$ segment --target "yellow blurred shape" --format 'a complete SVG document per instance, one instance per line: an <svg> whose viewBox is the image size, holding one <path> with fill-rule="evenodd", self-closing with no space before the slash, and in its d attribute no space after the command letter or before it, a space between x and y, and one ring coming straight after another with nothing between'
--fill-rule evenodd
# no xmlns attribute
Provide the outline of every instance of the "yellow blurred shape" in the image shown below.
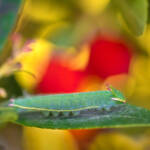
<svg viewBox="0 0 150 150"><path fill-rule="evenodd" d="M75 142L73 138L70 133L66 130L60 130L42 129L30 127L24 127L23 134L23 142L25 150L77 150L77 147Z"/></svg>
<svg viewBox="0 0 150 150"><path fill-rule="evenodd" d="M149 86L150 84L150 57L148 56L146 56L138 55L134 60L131 67L131 71L130 76L127 87L127 92L130 97L129 98L134 104L142 106L146 108L150 109L150 98L149 100L150 94ZM150 53L150 43L149 45L150 37L150 25L148 25L143 35L137 38L142 46L143 46L144 50L148 52L149 55Z"/></svg>
<svg viewBox="0 0 150 150"><path fill-rule="evenodd" d="M83 45L80 52L78 52L78 54L73 58L72 59L70 62L71 62L70 65L70 67L74 70L81 70L85 69L85 68L87 64L89 59L90 51L88 45Z"/></svg>
<svg viewBox="0 0 150 150"><path fill-rule="evenodd" d="M26 0L24 6L24 8L23 13L28 16L38 20L45 21L56 21L61 20L65 18L69 15L69 11L65 5L60 5L58 1L57 3L53 0Z"/></svg>
<svg viewBox="0 0 150 150"><path fill-rule="evenodd" d="M127 84L126 89L127 96L130 101L135 104L138 105L142 106L146 108L150 108L150 103L149 99L150 95L149 87L150 83L149 77L150 73L150 58L146 56L137 56L134 60L131 65L130 74Z"/></svg>
<svg viewBox="0 0 150 150"><path fill-rule="evenodd" d="M142 150L142 144L138 143L138 141L136 141L130 137L124 134L118 133L105 133L103 134L99 134L96 138L95 140L91 145L89 149L90 150Z"/></svg>
<svg viewBox="0 0 150 150"><path fill-rule="evenodd" d="M142 45L145 49L146 51L147 49L147 53L148 51L150 55L150 43L149 45L150 37L150 25L147 25L147 28L145 30L144 34L143 34L139 37L138 38L138 39L140 43L141 45L142 43Z"/></svg>
<svg viewBox="0 0 150 150"><path fill-rule="evenodd" d="M24 53L24 55L20 57L18 61L21 62L22 66L22 69L20 69L27 72L20 72L16 73L16 78L19 83L26 89L29 91L31 91L36 85L42 76L44 72L46 67L47 67L50 57L51 51L53 46L48 42L44 40L40 39L37 40L31 44L32 51ZM31 75L33 74L34 76ZM30 73L27 73L28 72Z"/></svg>
<svg viewBox="0 0 150 150"><path fill-rule="evenodd" d="M60 30L60 32L65 28L70 25L68 24L70 23L68 23L64 21L58 21L60 22L56 22L52 24L47 25L41 33L40 37L41 35L41 38L49 38L55 34L57 34Z"/></svg>
<svg viewBox="0 0 150 150"><path fill-rule="evenodd" d="M80 0L79 3L80 7L82 8L84 12L89 14L92 15L97 15L103 11L106 7L108 4L110 0Z"/></svg>

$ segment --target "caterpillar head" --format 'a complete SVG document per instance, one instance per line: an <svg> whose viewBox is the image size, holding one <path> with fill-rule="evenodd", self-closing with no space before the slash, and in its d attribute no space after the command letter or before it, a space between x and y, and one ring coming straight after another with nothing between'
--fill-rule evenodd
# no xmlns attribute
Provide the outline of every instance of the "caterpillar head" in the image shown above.
<svg viewBox="0 0 150 150"><path fill-rule="evenodd" d="M112 100L124 103L126 103L125 97L123 95L120 91L116 89L109 85L108 88L108 90L112 92L113 97Z"/></svg>

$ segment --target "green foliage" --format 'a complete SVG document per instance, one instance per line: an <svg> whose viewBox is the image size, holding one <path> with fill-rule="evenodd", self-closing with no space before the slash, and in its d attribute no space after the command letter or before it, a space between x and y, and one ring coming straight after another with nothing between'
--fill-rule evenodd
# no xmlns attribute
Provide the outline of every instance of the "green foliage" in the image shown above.
<svg viewBox="0 0 150 150"><path fill-rule="evenodd" d="M40 111L27 112L19 111L17 112L19 117L15 122L15 123L27 126L30 126L42 128L64 129L89 128L110 128L133 127L137 127L142 126L140 127L150 126L150 111L143 108L138 107L127 104L120 104L115 107L107 111L102 110L98 112L91 113L91 112L79 115L80 116L76 116L60 117L61 116L55 117L47 116L43 115Z"/></svg>
<svg viewBox="0 0 150 150"><path fill-rule="evenodd" d="M112 99L113 95L110 95L109 91L100 93L98 92L91 92L75 94L60 94L56 95L38 96L32 96L31 98L27 97L28 98L22 98L12 102L10 102L12 107L19 117L15 122L22 125L42 128L65 129L88 128L112 128L119 127L117 128L123 127L150 126L150 111L143 108L138 107L130 105L125 103L115 102ZM76 116L73 111L78 107L81 103L82 107L87 105L91 106L96 104L100 106L98 110L94 109L85 109ZM67 107L68 104L72 108L68 111L72 112L72 114L63 115L66 113L63 111L60 113L61 108ZM55 106L55 109L60 111L56 113L54 109L51 115L47 110L46 106L51 108ZM47 111L43 110L43 102L44 104ZM49 105L46 101L52 102Z"/></svg>
<svg viewBox="0 0 150 150"><path fill-rule="evenodd" d="M141 35L144 31L145 26L147 22L148 14L148 4L147 0L112 0L119 11L123 17L127 25L132 32L137 35Z"/></svg>

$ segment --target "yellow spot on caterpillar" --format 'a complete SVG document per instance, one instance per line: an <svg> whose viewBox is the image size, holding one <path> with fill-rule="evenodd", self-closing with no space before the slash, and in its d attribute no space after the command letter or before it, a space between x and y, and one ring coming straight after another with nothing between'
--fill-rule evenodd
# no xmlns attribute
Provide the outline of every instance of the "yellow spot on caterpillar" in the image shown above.
<svg viewBox="0 0 150 150"><path fill-rule="evenodd" d="M119 101L125 103L126 103L126 100L119 98L112 98L112 100Z"/></svg>

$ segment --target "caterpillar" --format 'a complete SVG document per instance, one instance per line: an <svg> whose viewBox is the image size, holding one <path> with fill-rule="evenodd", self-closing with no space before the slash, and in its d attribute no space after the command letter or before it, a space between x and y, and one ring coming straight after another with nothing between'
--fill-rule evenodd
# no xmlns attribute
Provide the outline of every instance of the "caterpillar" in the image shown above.
<svg viewBox="0 0 150 150"><path fill-rule="evenodd" d="M109 89L105 91L87 92L76 93L68 94L63 94L45 95L29 97L24 100L20 99L15 100L11 99L9 105L9 106L14 108L18 111L21 111L26 113L41 112L44 116L45 117L64 117L77 116L83 113L93 112L98 111L104 111L108 112L109 111L114 107L119 104L125 103L126 101L124 97L120 91L112 87L109 88Z"/></svg>

